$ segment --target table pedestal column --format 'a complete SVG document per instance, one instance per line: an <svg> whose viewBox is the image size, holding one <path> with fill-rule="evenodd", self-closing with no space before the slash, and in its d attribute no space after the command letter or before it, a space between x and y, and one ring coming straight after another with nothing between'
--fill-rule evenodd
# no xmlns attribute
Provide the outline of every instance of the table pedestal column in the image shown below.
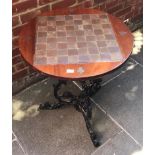
<svg viewBox="0 0 155 155"><path fill-rule="evenodd" d="M62 94L59 93L63 85L67 85L67 82L63 80L59 80L58 84L54 85L54 95L55 97L58 101L58 103L52 103L46 102L42 104L39 106L39 110L52 110L56 109L61 108L66 105L71 104L80 112L82 113L86 123L86 126L90 135L92 141L95 147L98 147L100 144L99 138L95 132L94 131L92 127L91 121L92 117L92 105L93 103L89 97L90 97L96 93L101 87L101 85L100 85L102 80L100 79L94 79L96 80L91 80L81 81L82 85L82 89L81 93L77 96L73 95L71 92L67 91Z"/></svg>

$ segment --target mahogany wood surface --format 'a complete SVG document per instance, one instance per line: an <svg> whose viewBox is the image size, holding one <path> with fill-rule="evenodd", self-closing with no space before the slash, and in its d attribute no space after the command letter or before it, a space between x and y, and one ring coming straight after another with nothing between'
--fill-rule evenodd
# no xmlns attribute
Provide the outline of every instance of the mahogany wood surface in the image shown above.
<svg viewBox="0 0 155 155"><path fill-rule="evenodd" d="M21 31L19 39L19 45L20 51L22 56L25 60L27 62L36 69L44 73L55 77L74 80L92 78L102 75L115 69L125 62L130 55L132 51L133 47L133 38L132 34L127 26L122 21L115 17L109 14L108 15L110 20L118 42L123 56L123 60L122 61L112 62L99 62L83 64L69 64L49 65L34 65L33 62L33 58L35 51L35 29L36 23L35 19L32 19L29 23L25 25ZM103 11L91 9L71 8L67 9L53 10L52 11L40 14L40 16L63 15L76 14L98 14L103 13ZM75 73L67 73L66 70L69 69L73 69L76 71L79 67L83 67L84 71L83 73L73 72ZM121 32L126 33L125 35L121 35Z"/></svg>

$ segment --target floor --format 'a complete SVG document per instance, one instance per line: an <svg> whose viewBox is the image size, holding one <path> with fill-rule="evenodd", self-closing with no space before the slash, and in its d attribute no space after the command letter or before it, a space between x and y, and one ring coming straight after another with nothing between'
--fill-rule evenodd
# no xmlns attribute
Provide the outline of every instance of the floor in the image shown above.
<svg viewBox="0 0 155 155"><path fill-rule="evenodd" d="M98 93L90 99L94 102L93 109L93 119L92 121L94 129L100 134L102 145L97 148L94 147L91 141L84 122L82 115L71 106L66 107L62 109L50 111L37 111L39 104L45 101L49 101L56 102L55 98L52 96L53 92L53 84L57 82L55 79L46 79L26 89L15 96L13 96L13 132L12 137L13 155L92 155L134 155L142 150L143 142L143 68L142 34L140 30L134 33L135 39L135 45L133 53L126 63L116 70L111 73L104 76L103 79L102 87ZM71 91L77 95L80 91L80 84L76 82L68 82L68 87L63 89L73 90Z"/></svg>

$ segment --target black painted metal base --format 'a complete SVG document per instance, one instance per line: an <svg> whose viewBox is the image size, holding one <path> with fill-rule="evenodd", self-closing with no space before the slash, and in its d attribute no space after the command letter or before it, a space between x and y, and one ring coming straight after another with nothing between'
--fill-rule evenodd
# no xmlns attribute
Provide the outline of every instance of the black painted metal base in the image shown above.
<svg viewBox="0 0 155 155"><path fill-rule="evenodd" d="M72 104L76 109L77 110L82 113L86 123L86 126L90 135L92 141L95 147L98 147L100 144L99 138L95 132L94 131L91 124L92 112L92 102L90 98L88 97L90 97L96 93L100 88L101 86L100 84L102 80L101 79L97 79L95 80L81 81L82 85L82 90L79 96L76 96L72 94L73 93L67 91L62 94L60 94L60 92L62 85L66 85L67 83L66 81L60 80L59 80L58 84L54 85L54 95L55 97L58 101L58 103L52 104L48 102L44 103L39 106L39 110L51 110L60 108L68 104Z"/></svg>

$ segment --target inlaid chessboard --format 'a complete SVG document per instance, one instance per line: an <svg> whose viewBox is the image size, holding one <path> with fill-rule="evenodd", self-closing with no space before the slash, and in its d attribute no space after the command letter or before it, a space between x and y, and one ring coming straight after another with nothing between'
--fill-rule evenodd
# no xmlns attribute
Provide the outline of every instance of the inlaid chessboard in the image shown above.
<svg viewBox="0 0 155 155"><path fill-rule="evenodd" d="M59 64L79 64L84 63L105 62L109 62L120 61L123 59L120 48L117 42L112 26L110 22L107 14L84 14L82 15L70 15L48 16L40 16L37 18L36 33L35 55L34 56L34 64L39 64L43 65L50 64L54 65Z"/></svg>

